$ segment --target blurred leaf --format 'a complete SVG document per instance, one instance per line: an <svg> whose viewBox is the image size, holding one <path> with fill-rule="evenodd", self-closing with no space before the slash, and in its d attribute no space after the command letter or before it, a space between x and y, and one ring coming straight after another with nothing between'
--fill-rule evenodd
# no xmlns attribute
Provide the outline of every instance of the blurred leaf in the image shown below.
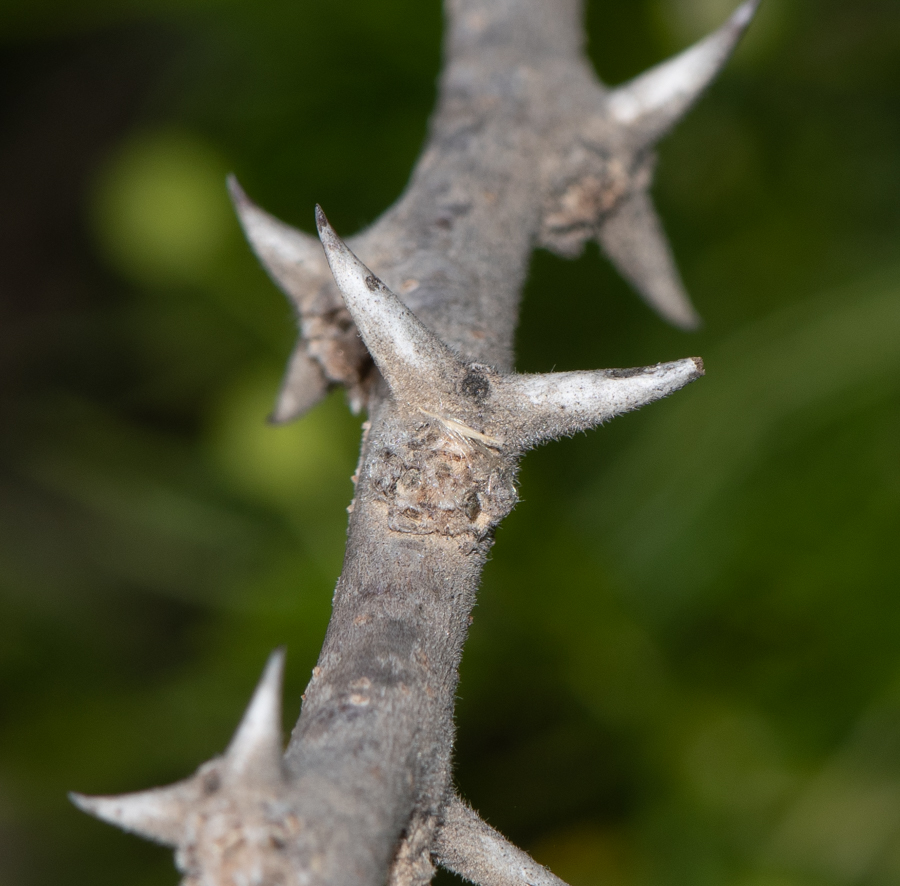
<svg viewBox="0 0 900 886"><path fill-rule="evenodd" d="M102 173L97 185L95 227L104 252L119 270L136 282L153 285L170 282L192 282L207 275L220 254L226 234L230 231L232 215L224 187L228 167L215 152L196 137L170 130L141 133L124 144Z"/></svg>

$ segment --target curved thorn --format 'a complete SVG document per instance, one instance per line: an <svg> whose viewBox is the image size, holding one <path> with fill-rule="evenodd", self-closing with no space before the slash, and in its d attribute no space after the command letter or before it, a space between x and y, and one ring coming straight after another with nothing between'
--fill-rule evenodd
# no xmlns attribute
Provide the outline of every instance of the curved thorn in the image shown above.
<svg viewBox="0 0 900 886"><path fill-rule="evenodd" d="M298 309L316 292L326 274L321 247L314 237L284 223L264 211L247 196L234 175L228 175L227 184L234 207L246 236L254 252L271 278L288 296Z"/></svg>
<svg viewBox="0 0 900 886"><path fill-rule="evenodd" d="M283 675L285 654L282 647L272 653L248 707L235 734L224 755L225 766L229 774L239 777L250 775L257 779L274 780L280 776L282 755L282 719L281 715Z"/></svg>
<svg viewBox="0 0 900 886"><path fill-rule="evenodd" d="M689 358L682 360L633 369L619 369L511 376L504 393L510 413L519 418L518 434L520 445L526 448L551 439L588 429L623 413L628 412L673 393L704 374L701 358Z"/></svg>
<svg viewBox="0 0 900 886"><path fill-rule="evenodd" d="M685 330L696 329L702 322L684 288L663 229L649 195L644 191L636 191L623 200L610 216L605 219L598 233L598 240L604 252L619 272L654 310L670 323Z"/></svg>
<svg viewBox="0 0 900 886"><path fill-rule="evenodd" d="M329 385L319 364L308 352L306 342L301 338L298 342L289 360L288 367L276 400L275 407L269 419L272 424L283 424L298 418L322 400L328 391Z"/></svg>
<svg viewBox="0 0 900 886"><path fill-rule="evenodd" d="M430 402L429 391L436 392L446 387L447 380L465 368L457 356L406 307L398 297L360 261L334 231L318 205L316 217L320 238L337 285L372 357L397 399L423 406Z"/></svg>
<svg viewBox="0 0 900 886"><path fill-rule="evenodd" d="M512 844L480 818L473 810L456 797L452 797L444 812L443 820L436 834L433 849L436 859L441 866L480 886L565 886L564 882L517 847Z"/></svg>
<svg viewBox="0 0 900 886"><path fill-rule="evenodd" d="M184 833L184 823L193 793L190 788L190 782L180 782L170 786L146 791L115 796L88 796L72 792L68 797L78 808L108 823L171 847L179 846Z"/></svg>
<svg viewBox="0 0 900 886"><path fill-rule="evenodd" d="M612 91L607 97L608 109L612 117L633 133L633 138L641 148L653 144L680 120L724 66L753 17L761 0L746 0L719 29L678 55L658 65Z"/></svg>

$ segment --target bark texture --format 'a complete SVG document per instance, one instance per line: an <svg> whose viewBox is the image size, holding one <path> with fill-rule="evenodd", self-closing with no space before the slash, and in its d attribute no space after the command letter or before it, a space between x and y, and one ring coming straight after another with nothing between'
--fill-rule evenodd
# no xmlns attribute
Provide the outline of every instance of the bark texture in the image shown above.
<svg viewBox="0 0 900 886"><path fill-rule="evenodd" d="M592 426L672 392L703 374L698 358L638 369L523 376L513 373L512 347L519 298L531 251L539 245L571 257L596 238L649 303L680 326L697 324L648 196L654 143L688 108L721 67L756 8L746 2L719 31L679 57L611 92L599 83L584 54L579 0L448 0L444 69L428 142L403 195L372 227L344 244L318 211L320 242L267 216L231 181L232 194L248 237L267 270L295 304L301 333L273 417L280 422L295 418L337 383L346 386L352 407L368 409L344 563L325 643L284 757L278 725L282 656L275 654L230 748L188 780L166 788L120 797L74 799L89 812L176 848L178 863L190 886L425 884L437 862L484 886L556 886L560 881L507 842L453 796L450 766L458 666L481 571L498 523L514 505L517 461L534 444Z"/></svg>

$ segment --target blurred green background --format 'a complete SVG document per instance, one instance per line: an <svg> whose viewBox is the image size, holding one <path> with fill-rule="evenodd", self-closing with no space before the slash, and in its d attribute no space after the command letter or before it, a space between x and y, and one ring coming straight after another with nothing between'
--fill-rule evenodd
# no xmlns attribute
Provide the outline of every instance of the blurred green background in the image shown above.
<svg viewBox="0 0 900 886"><path fill-rule="evenodd" d="M545 447L524 460L520 506L499 530L463 665L458 707L458 787L491 822L576 886L799 886L897 883L900 869L900 6L895 0L768 0L728 71L662 148L655 193L682 270L707 326L691 337L667 328L637 300L593 247L575 263L535 254L517 347L522 370L631 366L701 353L709 375L679 395L593 433ZM264 425L293 337L291 312L244 245L223 189L228 170L270 211L310 231L314 201L348 234L374 219L400 193L423 140L440 59L441 10L436 0L0 0L0 884L175 884L171 854L76 813L65 791L123 792L176 780L225 746L272 647L289 647L285 721L291 723L323 636L340 563L359 432L339 393L290 428ZM590 0L590 53L606 82L620 82L696 39L730 12L731 0Z"/></svg>

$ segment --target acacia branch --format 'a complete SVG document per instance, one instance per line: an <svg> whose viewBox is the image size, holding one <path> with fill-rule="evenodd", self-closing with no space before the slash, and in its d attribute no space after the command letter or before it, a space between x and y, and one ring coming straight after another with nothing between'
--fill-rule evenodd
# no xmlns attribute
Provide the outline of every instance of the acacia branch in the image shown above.
<svg viewBox="0 0 900 886"><path fill-rule="evenodd" d="M519 298L531 251L539 245L569 257L597 239L620 270L662 315L683 328L697 324L648 195L655 143L686 111L721 68L756 9L756 0L747 1L721 29L688 51L611 92L599 83L584 54L579 0L448 0L445 63L428 141L403 195L373 226L344 244L318 210L320 242L266 215L231 181L232 194L247 235L264 266L295 304L301 333L273 415L278 422L296 418L338 383L347 389L352 407L368 409L344 565L325 642L285 755L281 756L280 713L281 654L274 655L229 750L182 783L138 794L74 800L95 815L174 847L189 886L237 886L241 884L427 884L436 860L482 886L558 886L560 881L506 841L452 795L450 763L458 666L478 583L496 526L516 503L515 478L521 454L543 441L582 430L675 391L703 373L696 358L637 369L518 376L512 369L512 345Z"/></svg>

